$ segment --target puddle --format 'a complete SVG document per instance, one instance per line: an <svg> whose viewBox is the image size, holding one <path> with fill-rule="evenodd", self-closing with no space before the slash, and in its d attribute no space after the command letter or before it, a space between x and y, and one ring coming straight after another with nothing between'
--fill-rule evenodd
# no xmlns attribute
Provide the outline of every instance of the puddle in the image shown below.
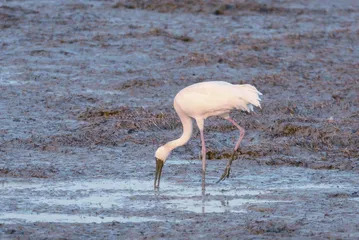
<svg viewBox="0 0 359 240"><path fill-rule="evenodd" d="M22 84L18 81L12 80L6 80L0 79L0 85L7 86L16 85L20 85Z"/></svg>
<svg viewBox="0 0 359 240"><path fill-rule="evenodd" d="M10 221L45 221L68 222L96 222L127 221L150 221L154 219L128 219L120 216L115 218L111 217L99 218L101 217L54 214L25 214L27 206L42 207L44 203L48 209L66 209L70 206L75 208L88 209L90 213L97 209L125 209L133 211L138 211L163 206L168 209L198 213L246 212L242 206L248 203L270 202L266 201L253 199L241 199L240 196L248 198L253 198L267 192L262 190L228 187L230 186L209 185L206 190L206 201L202 202L202 193L201 186L194 183L188 186L164 181L161 186L163 190L153 192L153 181L135 180L117 180L101 179L90 181L73 181L53 182L38 180L31 183L27 182L11 181L7 179L0 181L0 191L5 197L3 202L13 202L14 199L23 199L15 201L18 209L15 213L2 213L0 219L13 219ZM5 211L12 208L5 206ZM229 196L232 200L226 200ZM157 196L154 200L153 196Z"/></svg>
<svg viewBox="0 0 359 240"><path fill-rule="evenodd" d="M203 202L202 200L188 199L173 200L167 201L164 206L171 209L175 209L193 212L196 213L220 213L229 212L242 213L246 213L245 205L250 204L268 203L287 202L289 201L280 201L266 200L248 199L216 200L212 200Z"/></svg>
<svg viewBox="0 0 359 240"><path fill-rule="evenodd" d="M7 179L5 180L0 180L0 189L17 189L34 188L42 185L39 184L35 184L30 182L20 182L15 180L13 181Z"/></svg>
<svg viewBox="0 0 359 240"><path fill-rule="evenodd" d="M66 206L75 205L81 207L91 207L110 208L115 206L118 207L122 207L124 198L130 196L128 195L116 195L114 194L110 196L106 194L103 196L94 196L86 197L75 199L67 199L55 198L49 199L49 198L37 200L37 202L41 202L44 203L51 205L61 205Z"/></svg>
<svg viewBox="0 0 359 240"><path fill-rule="evenodd" d="M115 221L125 223L130 222L134 222L136 223L141 222L160 221L162 220L152 218L140 217L121 217L123 216L111 217L93 216L77 215L55 214L45 213L37 214L15 213L2 213L0 216L0 222L5 223L28 222L50 222L73 223L102 223L111 222Z"/></svg>
<svg viewBox="0 0 359 240"><path fill-rule="evenodd" d="M107 95L105 94L114 95L122 95L124 94L119 91L104 90L96 89L85 89L83 92L83 93L88 94Z"/></svg>
<svg viewBox="0 0 359 240"><path fill-rule="evenodd" d="M179 165L194 164L198 164L199 162L200 161L190 160L185 160L171 159L171 161L168 161L168 165Z"/></svg>
<svg viewBox="0 0 359 240"><path fill-rule="evenodd" d="M350 188L350 186L343 185L327 184L309 184L299 185L299 184L295 186L291 185L286 185L274 188L270 188L269 190L285 190L294 189L309 190L314 189L312 190L323 189L321 190L330 189L334 189L339 188L341 189L346 188Z"/></svg>
<svg viewBox="0 0 359 240"><path fill-rule="evenodd" d="M29 80L27 81L19 81L11 78L17 78L17 75L21 75L25 73L21 72L17 73L11 72L7 72L3 71L1 72L0 73L0 86L17 86L25 84L32 84L36 82L32 81Z"/></svg>
<svg viewBox="0 0 359 240"><path fill-rule="evenodd" d="M38 196L49 194L48 191L54 192L59 191L66 191L69 196L77 195L81 197L70 198L72 197L38 197L34 196L26 200L32 204L44 204L58 206L68 206L75 205L79 207L96 208L110 208L114 207L121 208L144 209L154 207L159 203L155 202L141 200L143 196L152 196L155 194L162 197L169 197L174 198L181 197L181 199L175 201L161 201L161 204L167 204L167 206L182 205L188 207L189 201L194 207L194 212L198 212L196 200L190 198L201 196L201 186L184 186L176 184L163 182L161 186L164 190L157 192L153 192L153 181L131 180L126 181L120 180L119 181L104 179L95 181L41 183L17 182L2 181L1 188L9 192L6 195L11 198L11 192L21 191L38 192ZM211 197L225 197L256 196L267 192L266 191L246 189L242 188L221 187L215 186L208 186L206 190L206 194ZM208 204L207 212L223 212L224 210L211 201L206 201L206 205ZM237 201L234 199L229 201L236 205L240 201L245 201L242 199ZM197 202L201 203L201 199Z"/></svg>
<svg viewBox="0 0 359 240"><path fill-rule="evenodd" d="M8 179L0 181L0 188L4 188L8 189L11 188L20 189L24 189L33 188L37 190L63 190L67 191L88 190L94 190L98 191L103 190L122 190L145 191L153 191L153 181L129 180L117 180L101 179L90 181L72 181L54 182L50 184L47 182L41 182L35 181L31 183L27 182L13 182Z"/></svg>
<svg viewBox="0 0 359 240"><path fill-rule="evenodd" d="M289 189L293 194L290 200L295 201L302 201L299 196L317 191L321 192L335 190L339 188L354 188L349 182L338 182L337 178L349 179L353 180L353 175L339 172L323 172L323 178L318 177L319 172L292 168L282 168L278 170L270 168L266 169L260 168L260 175L253 169L243 170L242 175L222 184L211 184L212 179L208 179L205 195L202 194L201 184L197 181L171 182L167 179L162 180L160 191L153 191L153 180L121 179L95 179L83 181L52 181L40 179L22 182L17 179L6 178L0 179L0 208L4 212L0 214L0 219L5 222L28 221L79 222L83 223L94 222L109 222L113 221L126 222L161 221L150 217L153 209L162 209L166 212L170 212L217 213L231 212L236 213L246 213L249 205L254 204L268 205L273 204L281 204L288 201L280 198L282 192L286 196ZM113 210L126 211L126 216L89 216L93 213L100 211L114 214ZM134 212L148 213L150 218L127 218ZM66 215L70 209L81 209L81 213L88 213L88 215ZM39 208L51 212L59 212L59 214L48 213L36 214L28 214L28 212L37 212ZM178 161L173 164L192 163L189 161ZM273 200L273 193L278 197Z"/></svg>
<svg viewBox="0 0 359 240"><path fill-rule="evenodd" d="M67 182L41 183L35 182L31 183L27 182L12 182L8 180L4 181L0 181L0 189L33 189L37 191L50 190L77 191L83 190L88 191L103 191L108 190L115 191L117 190L129 192L138 191L149 193L153 193L153 181L135 180L118 180L98 179L100 180L88 181L78 181L80 182L72 181ZM163 195L174 196L178 196L180 191L180 196L197 196L201 191L201 185L195 186L187 186L163 181L161 184L160 194ZM256 195L265 193L267 191L261 190L238 188L234 188L229 186L213 185L206 186L206 193L212 195L240 196L247 195Z"/></svg>

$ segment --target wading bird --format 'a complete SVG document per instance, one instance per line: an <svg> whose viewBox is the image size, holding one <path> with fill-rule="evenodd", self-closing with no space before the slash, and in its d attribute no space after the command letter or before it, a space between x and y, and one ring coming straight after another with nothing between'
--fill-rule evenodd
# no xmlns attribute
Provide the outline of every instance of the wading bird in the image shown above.
<svg viewBox="0 0 359 240"><path fill-rule="evenodd" d="M214 81L210 82L203 82L191 85L181 90L174 98L174 107L183 125L183 133L181 137L175 140L169 142L164 145L159 147L155 153L156 163L156 169L154 185L155 189L159 187L162 168L167 158L172 150L187 143L192 135L192 118L195 119L200 132L202 147L202 189L204 189L204 182L206 167L206 149L203 130L204 130L204 120L211 116L218 116L222 117L230 122L238 128L240 132L239 138L235 146L232 157L228 162L225 170L218 182L229 177L231 164L235 157L235 154L245 134L245 130L229 117L229 112L233 109L237 109L249 112L253 111L253 106L260 107L260 95L262 95L255 87L249 84L237 85L222 81Z"/></svg>

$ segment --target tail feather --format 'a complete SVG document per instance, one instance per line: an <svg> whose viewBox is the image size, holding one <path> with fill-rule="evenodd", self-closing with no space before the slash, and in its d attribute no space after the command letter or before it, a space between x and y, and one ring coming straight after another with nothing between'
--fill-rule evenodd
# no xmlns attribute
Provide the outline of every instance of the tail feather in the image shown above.
<svg viewBox="0 0 359 240"><path fill-rule="evenodd" d="M238 92L238 97L242 100L241 102L247 105L245 106L240 106L238 107L249 112L252 111L253 111L253 105L257 107L261 108L260 102L261 100L260 96L263 94L257 90L256 87L253 86L249 84L244 84L240 85L235 85L239 91Z"/></svg>

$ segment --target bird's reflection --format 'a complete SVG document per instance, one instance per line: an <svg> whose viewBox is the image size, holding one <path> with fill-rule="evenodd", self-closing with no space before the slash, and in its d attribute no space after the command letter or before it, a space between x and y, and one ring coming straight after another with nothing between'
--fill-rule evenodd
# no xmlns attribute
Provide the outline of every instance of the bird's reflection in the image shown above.
<svg viewBox="0 0 359 240"><path fill-rule="evenodd" d="M206 190L205 177L205 173L203 170L202 175L202 214L205 214L206 196Z"/></svg>

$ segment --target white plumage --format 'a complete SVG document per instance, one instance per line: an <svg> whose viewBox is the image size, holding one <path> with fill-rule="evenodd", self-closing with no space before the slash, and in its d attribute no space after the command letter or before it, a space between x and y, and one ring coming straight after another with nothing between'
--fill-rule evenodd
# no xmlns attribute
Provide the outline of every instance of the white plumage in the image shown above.
<svg viewBox="0 0 359 240"><path fill-rule="evenodd" d="M229 117L229 114L232 109L237 109L249 112L253 111L253 106L260 107L260 95L262 95L255 87L249 84L237 85L222 81L213 81L211 82L203 82L191 85L181 90L174 98L174 107L183 125L183 133L181 137L175 140L169 142L158 148L155 154L156 160L156 173L154 186L159 188L160 179L163 165L172 150L187 143L192 134L192 118L196 120L198 126L201 134L202 148L202 170L203 176L202 186L204 189L204 182L206 162L206 150L203 132L204 124L204 120L211 116L220 116L234 124L240 131L240 137L234 149L234 153L228 163L224 173L219 181L229 176L231 164L234 158L236 152L244 135L245 130L237 124L234 120ZM155 184L158 179L158 185Z"/></svg>

